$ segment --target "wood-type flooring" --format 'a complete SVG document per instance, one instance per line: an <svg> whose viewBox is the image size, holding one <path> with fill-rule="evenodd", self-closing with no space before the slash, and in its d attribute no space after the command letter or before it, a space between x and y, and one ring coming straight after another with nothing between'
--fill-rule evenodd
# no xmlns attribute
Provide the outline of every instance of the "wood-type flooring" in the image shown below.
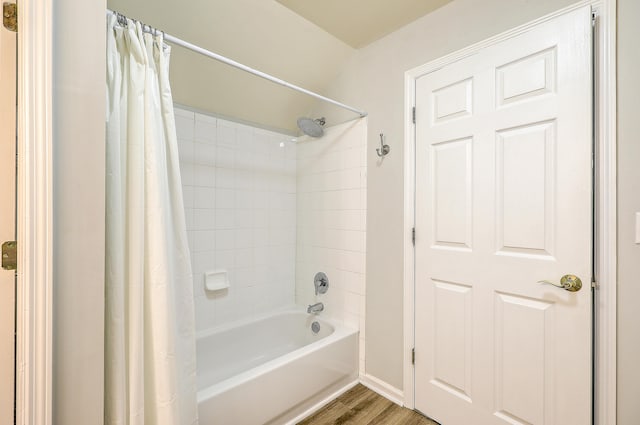
<svg viewBox="0 0 640 425"><path fill-rule="evenodd" d="M363 386L358 384L309 417L298 423L298 425L416 425L438 425L438 424L414 411L401 407Z"/></svg>

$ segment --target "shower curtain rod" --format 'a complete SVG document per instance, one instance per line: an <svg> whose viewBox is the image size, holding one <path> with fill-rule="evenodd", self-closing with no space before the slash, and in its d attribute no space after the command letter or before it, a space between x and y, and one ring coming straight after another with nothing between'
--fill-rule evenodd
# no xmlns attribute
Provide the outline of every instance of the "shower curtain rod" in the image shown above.
<svg viewBox="0 0 640 425"><path fill-rule="evenodd" d="M275 83L305 94L348 110L358 114L362 117L368 116L367 112L362 111L332 99L306 89L240 63L231 59L198 46L166 33L163 32L165 41L169 42L218 61L229 65L262 78ZM124 15L114 11L107 9L107 13L115 13L117 16L124 17Z"/></svg>

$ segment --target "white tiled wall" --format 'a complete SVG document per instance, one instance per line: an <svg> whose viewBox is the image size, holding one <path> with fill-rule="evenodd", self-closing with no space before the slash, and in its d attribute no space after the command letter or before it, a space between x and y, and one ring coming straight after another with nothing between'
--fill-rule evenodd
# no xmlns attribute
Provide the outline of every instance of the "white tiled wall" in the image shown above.
<svg viewBox="0 0 640 425"><path fill-rule="evenodd" d="M323 314L360 329L360 371L364 372L365 304L366 197L366 120L362 119L326 129L325 135L319 139L300 139L297 145L297 221L296 302L304 306L321 300L325 306ZM315 297L313 279L317 271L325 271L330 281L328 293Z"/></svg>
<svg viewBox="0 0 640 425"><path fill-rule="evenodd" d="M289 136L193 112L177 107L175 111L186 216L193 268L197 331L203 330L293 304L306 305L319 301L325 304L324 315L360 329L360 369L364 371L364 348L366 212L366 120L355 121L326 129L325 136L319 139L300 138L296 145ZM230 277L230 288L212 293L204 290L204 271L226 269ZM317 271L324 271L329 277L330 287L326 295L314 296L313 277Z"/></svg>
<svg viewBox="0 0 640 425"><path fill-rule="evenodd" d="M186 216L194 277L196 325L198 331L294 304L296 240L296 145L290 141L290 136L244 125L189 111L176 107L175 111ZM212 293L204 290L204 271L224 269L230 273L230 288Z"/></svg>

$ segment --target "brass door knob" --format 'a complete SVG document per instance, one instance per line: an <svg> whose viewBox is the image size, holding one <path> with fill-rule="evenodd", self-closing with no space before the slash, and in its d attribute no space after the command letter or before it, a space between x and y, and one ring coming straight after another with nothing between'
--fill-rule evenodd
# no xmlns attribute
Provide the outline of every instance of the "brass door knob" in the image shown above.
<svg viewBox="0 0 640 425"><path fill-rule="evenodd" d="M538 281L538 283L543 284L547 284L561 288L566 290L570 292L575 292L579 291L582 287L582 283L580 278L574 275L568 274L561 277L560 283L556 283L546 280Z"/></svg>

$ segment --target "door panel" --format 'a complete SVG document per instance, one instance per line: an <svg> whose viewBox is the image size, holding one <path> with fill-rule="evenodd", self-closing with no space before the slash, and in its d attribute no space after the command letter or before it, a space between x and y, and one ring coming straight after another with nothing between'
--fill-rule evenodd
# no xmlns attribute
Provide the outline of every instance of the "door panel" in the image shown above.
<svg viewBox="0 0 640 425"><path fill-rule="evenodd" d="M587 7L553 19L416 80L416 324L415 407L445 425L504 424L586 425L590 422L591 384L590 294L591 246L591 10ZM564 274L578 275L586 285L576 293L537 282L543 280L559 281Z"/></svg>
<svg viewBox="0 0 640 425"><path fill-rule="evenodd" d="M554 201L556 197L555 188L555 120L525 125L515 128L498 131L496 135L496 191L497 205L496 218L497 246L499 254L512 255L518 253L534 255L552 256L555 231Z"/></svg>
<svg viewBox="0 0 640 425"><path fill-rule="evenodd" d="M16 163L15 158L16 136L15 132L16 106L16 35L0 25L0 94L0 161L0 182L3 186L0 190L0 244L15 239L15 187ZM0 269L0 425L6 425L13 424L14 416L14 379L15 289L15 272Z"/></svg>
<svg viewBox="0 0 640 425"><path fill-rule="evenodd" d="M508 422L512 421L535 424L547 423L543 414L545 410L545 395L555 394L551 386L555 367L553 354L550 350L553 346L554 310L553 303L512 295L496 293L494 302L496 322L495 337L495 357L496 415Z"/></svg>

